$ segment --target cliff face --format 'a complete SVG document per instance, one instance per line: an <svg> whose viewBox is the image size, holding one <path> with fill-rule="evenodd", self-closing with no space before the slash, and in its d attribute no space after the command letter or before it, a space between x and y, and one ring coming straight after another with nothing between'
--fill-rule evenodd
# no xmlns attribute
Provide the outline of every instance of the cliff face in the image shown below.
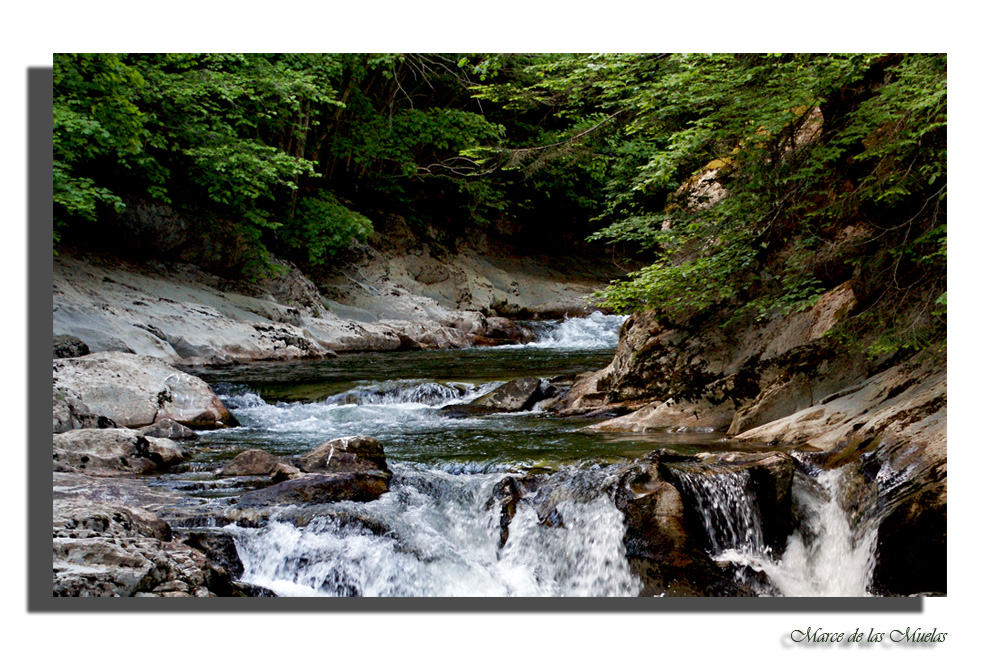
<svg viewBox="0 0 1000 672"><path fill-rule="evenodd" d="M709 329L701 331L662 326L650 313L635 314L623 325L618 351L609 367L579 379L571 392L567 413L631 412L589 427L590 431L625 432L714 430L724 432L736 441L797 446L811 462L828 468L845 467L853 475L842 506L878 527L878 552L874 575L875 589L891 594L946 593L947 431L947 376L944 349L929 348L916 355L872 358L838 344L827 333L841 321L849 320L856 304L849 282L826 293L811 310L735 330Z"/></svg>
<svg viewBox="0 0 1000 672"><path fill-rule="evenodd" d="M489 239L443 243L413 232L401 218L388 218L389 223L368 246L356 246L340 266L313 274L314 281L289 262L271 259L278 272L262 279L223 277L195 264L146 257L133 259L64 249L53 260L53 335L80 339L89 352L120 351L153 356L173 363L194 364L326 356L337 352L458 347L516 341L531 337L508 319L513 316L531 317L586 313L593 310L589 296L609 279L614 271L575 257L531 257Z"/></svg>

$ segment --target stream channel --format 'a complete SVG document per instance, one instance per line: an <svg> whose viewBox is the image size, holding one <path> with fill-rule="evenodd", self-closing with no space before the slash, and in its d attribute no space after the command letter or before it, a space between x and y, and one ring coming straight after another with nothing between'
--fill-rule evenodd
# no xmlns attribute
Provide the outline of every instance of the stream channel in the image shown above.
<svg viewBox="0 0 1000 672"><path fill-rule="evenodd" d="M565 387L576 374L605 367L613 355L623 317L598 315L530 325L541 338L527 345L451 350L346 354L331 360L252 364L191 370L211 384L242 426L202 433L196 458L183 473L162 476L159 484L194 496L221 510L249 488L246 481L219 479L215 470L243 450L258 447L282 458L303 454L334 438L362 434L382 442L392 475L390 490L374 501L276 507L266 511L257 525L228 525L245 571L242 581L267 588L280 596L636 596L644 585L630 566L625 543L625 520L611 494L624 466L660 447L688 454L742 450L777 450L728 442L721 434L673 432L610 434L579 431L594 419L559 418L542 411L471 416L447 414L447 405L467 402L507 381L532 375ZM852 527L835 494L842 480L837 472L824 472L804 483L797 473L793 488L799 522L777 560L762 540L755 502L738 479L705 479L691 487L685 506L694 503L708 534L707 554L751 577L741 594L866 596L872 570L873 533ZM496 492L509 476L532 478L549 497L521 500L501 539L501 511Z"/></svg>

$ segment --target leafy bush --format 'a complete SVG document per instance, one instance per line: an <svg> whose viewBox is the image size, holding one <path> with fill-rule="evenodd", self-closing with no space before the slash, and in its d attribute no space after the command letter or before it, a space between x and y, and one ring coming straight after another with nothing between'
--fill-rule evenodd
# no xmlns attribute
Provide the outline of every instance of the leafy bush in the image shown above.
<svg viewBox="0 0 1000 672"><path fill-rule="evenodd" d="M372 222L366 217L346 207L331 192L320 192L317 196L303 198L297 205L295 213L288 223L284 236L286 242L302 261L311 267L316 268L326 265L354 240L364 243L373 232Z"/></svg>

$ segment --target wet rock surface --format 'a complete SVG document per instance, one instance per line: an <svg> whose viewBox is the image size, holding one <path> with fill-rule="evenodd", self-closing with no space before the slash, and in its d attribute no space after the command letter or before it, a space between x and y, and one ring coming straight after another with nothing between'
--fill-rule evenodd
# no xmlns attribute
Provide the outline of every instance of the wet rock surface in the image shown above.
<svg viewBox="0 0 1000 672"><path fill-rule="evenodd" d="M364 502L376 499L389 490L389 477L382 472L360 472L356 473L339 473L324 475L312 474L247 493L237 500L237 506L245 508L287 504L320 504L348 500Z"/></svg>
<svg viewBox="0 0 1000 672"><path fill-rule="evenodd" d="M539 402L556 394L557 390L540 379L536 378L523 378L504 383L495 389L465 404L453 404L442 409L442 413L452 416L473 415L510 412L518 412L530 410Z"/></svg>
<svg viewBox="0 0 1000 672"><path fill-rule="evenodd" d="M305 455L293 459L292 464L302 470L308 472L329 472L334 473L373 470L385 472L391 475L387 464L383 446L379 441L369 436L357 436L337 438L323 444Z"/></svg>
<svg viewBox="0 0 1000 672"><path fill-rule="evenodd" d="M791 488L795 460L781 453L754 454L736 452L692 455L661 448L624 470L614 496L615 503L625 516L625 546L632 569L643 582L642 595L669 595L676 596L753 594L744 583L733 580L726 565L713 560L708 551L717 551L719 530L713 528L717 523L724 534L742 534L737 521L742 514L759 515L764 529L762 540L780 554L792 526ZM737 501L727 502L725 492L729 487L728 479L735 474L743 475ZM713 503L702 501L706 490L715 491ZM719 520L705 514L714 506L718 507ZM740 539L726 539L726 544L738 543Z"/></svg>

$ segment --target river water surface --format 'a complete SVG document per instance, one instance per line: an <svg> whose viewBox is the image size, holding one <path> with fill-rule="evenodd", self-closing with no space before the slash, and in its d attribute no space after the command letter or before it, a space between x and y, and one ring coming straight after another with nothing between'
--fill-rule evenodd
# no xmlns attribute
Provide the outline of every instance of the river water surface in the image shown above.
<svg viewBox="0 0 1000 672"><path fill-rule="evenodd" d="M273 509L260 527L230 527L246 572L242 579L285 596L635 596L643 589L625 557L623 516L608 496L618 466L665 445L685 453L734 449L720 435L693 433L611 435L578 431L595 420L557 418L540 411L457 418L442 412L450 404L466 402L505 381L532 375L565 387L577 373L599 369L612 359L623 317L598 315L532 325L541 339L528 345L460 350L348 354L332 360L257 364L192 371L212 384L242 426L203 434L201 451L191 473L174 478L172 487L197 484L200 470L206 484L220 463L251 447L282 456L300 455L333 438L361 434L376 437L383 445L393 476L390 491L374 501ZM826 547L825 525L846 527L846 515L813 487L799 508L816 513L810 533L790 540L787 564L782 565L752 543L721 539L710 551L716 556L775 578L765 595L865 595L870 574L870 543L838 528L844 548ZM549 496L545 511L525 499L519 504L503 540L496 491L507 476L529 474L543 480ZM736 519L755 515L743 500L720 489L715 507ZM203 493L223 501L240 491L217 482Z"/></svg>

